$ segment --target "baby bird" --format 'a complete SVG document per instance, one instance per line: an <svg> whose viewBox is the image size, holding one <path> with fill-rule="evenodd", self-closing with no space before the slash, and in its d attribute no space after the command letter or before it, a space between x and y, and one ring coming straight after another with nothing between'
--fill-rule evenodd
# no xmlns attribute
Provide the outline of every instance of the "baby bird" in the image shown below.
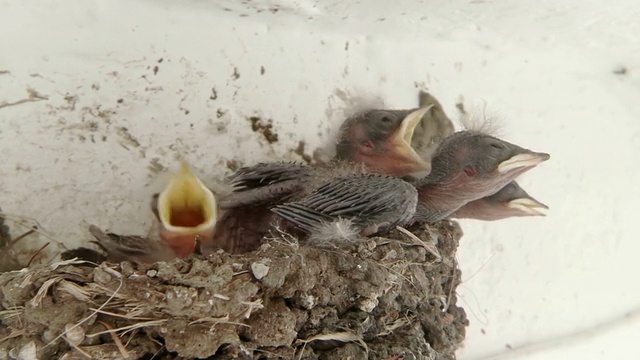
<svg viewBox="0 0 640 360"><path fill-rule="evenodd" d="M512 181L495 194L476 200L470 202L460 208L450 215L450 218L461 218L474 219L486 221L492 221L515 217L540 216L547 216L541 210L549 207L531 196L514 181Z"/></svg>

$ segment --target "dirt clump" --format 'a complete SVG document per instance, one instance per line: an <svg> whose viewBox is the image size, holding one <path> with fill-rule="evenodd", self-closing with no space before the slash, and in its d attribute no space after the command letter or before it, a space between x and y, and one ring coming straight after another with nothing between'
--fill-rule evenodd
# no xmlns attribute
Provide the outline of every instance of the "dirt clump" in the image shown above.
<svg viewBox="0 0 640 360"><path fill-rule="evenodd" d="M127 262L94 264L72 260L0 274L0 359L123 359L374 359L455 359L455 351L463 342L467 320L464 310L456 305L456 288L461 279L454 256L462 233L456 222L444 221L435 226L413 230L414 238L396 231L387 238L367 238L354 243L317 246L282 234L269 240L256 251L240 255L230 255L221 251L208 255L138 266Z"/></svg>

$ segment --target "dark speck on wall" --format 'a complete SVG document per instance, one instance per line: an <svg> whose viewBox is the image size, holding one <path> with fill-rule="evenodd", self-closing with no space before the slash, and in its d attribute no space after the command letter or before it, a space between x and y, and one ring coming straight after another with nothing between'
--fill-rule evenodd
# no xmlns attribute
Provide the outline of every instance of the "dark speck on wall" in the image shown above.
<svg viewBox="0 0 640 360"><path fill-rule="evenodd" d="M153 71L154 75L158 75L157 74L159 70L159 68L156 64L156 66L154 66Z"/></svg>
<svg viewBox="0 0 640 360"><path fill-rule="evenodd" d="M127 145L130 145L134 147L140 147L140 143L134 136L130 134L128 128L126 127L119 127L117 130L118 135L124 140Z"/></svg>
<svg viewBox="0 0 640 360"><path fill-rule="evenodd" d="M234 67L234 72L233 70L232 78L233 80L237 80L240 76L239 72L237 67Z"/></svg>
<svg viewBox="0 0 640 360"><path fill-rule="evenodd" d="M617 75L624 75L628 74L628 70L627 68L623 66L619 66L613 70L613 73Z"/></svg>
<svg viewBox="0 0 640 360"><path fill-rule="evenodd" d="M260 74L263 75L265 74L265 70L264 66L261 66L260 69Z"/></svg>
<svg viewBox="0 0 640 360"><path fill-rule="evenodd" d="M260 117L254 116L248 118L249 122L250 120L252 130L255 132L261 133L267 141L267 142L271 144L278 141L278 134L273 131L273 127L272 120L268 119L267 121L263 121Z"/></svg>
<svg viewBox="0 0 640 360"><path fill-rule="evenodd" d="M218 97L217 92L215 88L216 87L212 87L211 92L211 94L209 98L211 100L216 100Z"/></svg>
<svg viewBox="0 0 640 360"><path fill-rule="evenodd" d="M122 104L124 100L121 98L117 100L118 105L119 104Z"/></svg>

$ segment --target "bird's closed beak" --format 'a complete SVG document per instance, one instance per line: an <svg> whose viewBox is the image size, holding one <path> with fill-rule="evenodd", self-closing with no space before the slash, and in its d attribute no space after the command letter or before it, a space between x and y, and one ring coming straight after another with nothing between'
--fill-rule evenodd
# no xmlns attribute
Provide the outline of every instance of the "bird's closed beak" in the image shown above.
<svg viewBox="0 0 640 360"><path fill-rule="evenodd" d="M519 154L512 157L504 161L499 164L497 169L499 173L505 173L509 171L533 167L545 161L550 159L550 155L546 153L539 153L531 152L529 153Z"/></svg>
<svg viewBox="0 0 640 360"><path fill-rule="evenodd" d="M416 127L434 105L430 104L412 112L403 119L395 135L391 138L391 142L394 152L398 159L394 159L401 163L397 165L403 168L415 176L418 175L421 177L428 175L432 166L418 155L411 145L414 133Z"/></svg>
<svg viewBox="0 0 640 360"><path fill-rule="evenodd" d="M546 216L546 214L540 211L543 209L549 209L548 206L532 198L518 198L510 201L506 206L510 208L521 212L527 215L532 216Z"/></svg>
<svg viewBox="0 0 640 360"><path fill-rule="evenodd" d="M185 257L194 252L196 245L196 240L203 242L210 241L213 236L214 229L217 217L217 203L214 195L200 180L193 172L187 163L182 162L180 171L172 177L169 183L159 195L157 202L157 215L161 224L160 237L163 242L174 250L177 256Z"/></svg>

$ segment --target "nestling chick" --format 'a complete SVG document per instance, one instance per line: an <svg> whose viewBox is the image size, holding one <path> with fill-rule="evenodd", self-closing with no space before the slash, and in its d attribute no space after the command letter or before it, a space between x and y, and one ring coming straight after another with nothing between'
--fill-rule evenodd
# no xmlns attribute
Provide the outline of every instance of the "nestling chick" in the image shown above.
<svg viewBox="0 0 640 360"><path fill-rule="evenodd" d="M549 207L533 198L514 181L512 181L495 194L470 202L454 212L449 218L462 218L492 221L515 217L540 216L547 216L541 210Z"/></svg>
<svg viewBox="0 0 640 360"><path fill-rule="evenodd" d="M346 161L365 165L372 172L395 176L402 176L413 174L424 176L430 172L430 164L417 154L411 145L414 137L414 131L425 115L434 105L430 105L419 109L405 110L391 110L373 109L349 118L341 125L336 146L336 152L335 161Z"/></svg>
<svg viewBox="0 0 640 360"><path fill-rule="evenodd" d="M185 257L193 253L196 245L196 240L204 244L212 241L218 214L218 206L213 192L206 187L191 169L187 163L183 162L179 172L173 177L163 191L152 197L151 208L160 224L159 236L161 243L172 249L176 256Z"/></svg>
<svg viewBox="0 0 640 360"><path fill-rule="evenodd" d="M494 194L523 173L531 169L550 158L549 154L535 152L486 134L470 131L462 131L456 133L444 140L437 150L432 160L432 171L430 175L423 179L413 182L418 189L419 199L416 220L429 223L442 220L467 203Z"/></svg>
<svg viewBox="0 0 640 360"><path fill-rule="evenodd" d="M203 184L186 163L182 163L179 172L172 177L166 187L158 194L152 195L151 208L156 218L150 236L125 236L112 233L106 233L94 225L90 226L89 231L95 238L98 245L105 250L107 260L112 262L129 261L140 263L147 263L170 260L177 257L187 257L195 251L197 243L212 242L218 211L215 197L211 191ZM63 258L80 256L84 259L94 258L99 259L96 255L79 249L73 249L62 254Z"/></svg>

